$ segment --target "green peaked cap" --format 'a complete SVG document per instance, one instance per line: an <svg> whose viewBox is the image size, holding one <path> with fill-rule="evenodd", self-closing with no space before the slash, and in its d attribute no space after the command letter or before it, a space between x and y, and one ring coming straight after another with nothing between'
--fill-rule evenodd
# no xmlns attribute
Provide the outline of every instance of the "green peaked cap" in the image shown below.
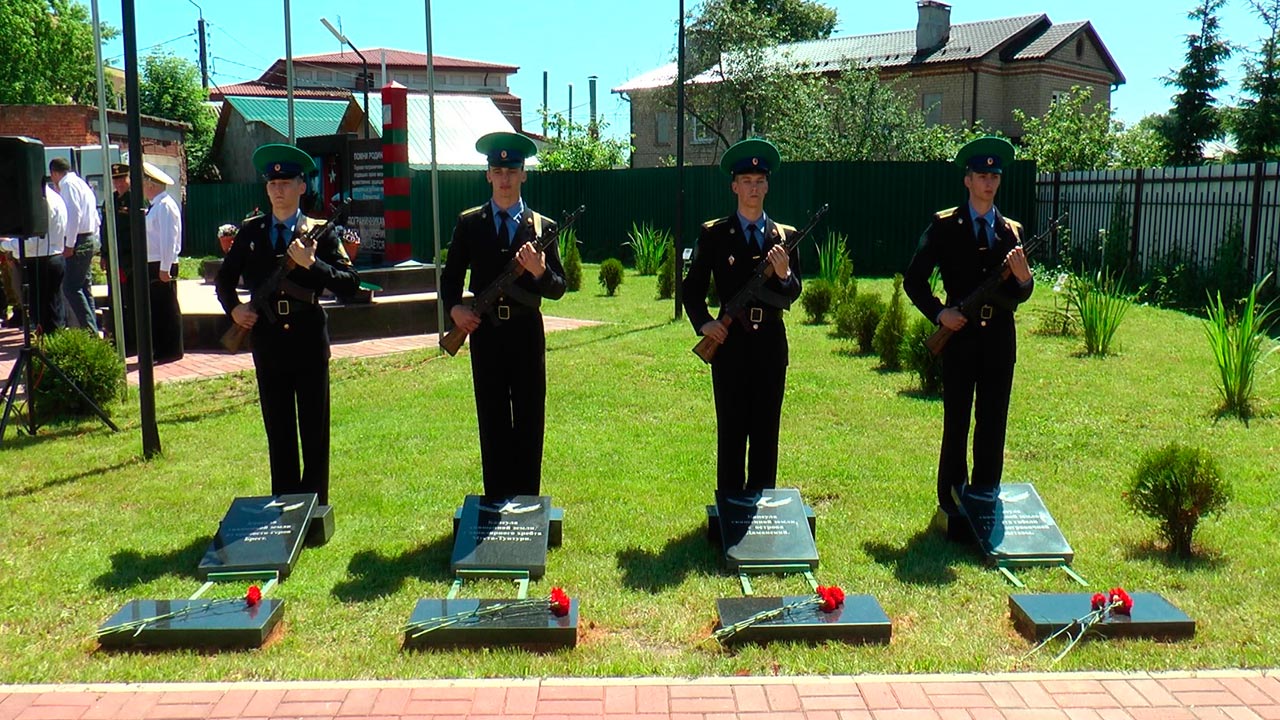
<svg viewBox="0 0 1280 720"><path fill-rule="evenodd" d="M760 172L767 174L778 168L781 163L780 153L774 145L766 140L758 138L750 138L739 142L730 147L723 155L720 162L720 169L733 175Z"/></svg>
<svg viewBox="0 0 1280 720"><path fill-rule="evenodd" d="M1004 168L1012 164L1015 157L1015 150L1012 144L1005 138L992 136L985 136L973 140L962 147L956 157L956 163L963 168L977 172L988 172L1001 174Z"/></svg>
<svg viewBox="0 0 1280 720"><path fill-rule="evenodd" d="M253 157L253 165L267 180L292 178L306 175L316 170L313 158L307 153L292 145L280 143L261 145L255 151Z"/></svg>
<svg viewBox="0 0 1280 720"><path fill-rule="evenodd" d="M525 159L534 156L537 151L536 145L530 138L521 134L512 132L493 132L480 137L475 144L476 150L486 156L488 165L492 167L500 167L515 168L522 167Z"/></svg>

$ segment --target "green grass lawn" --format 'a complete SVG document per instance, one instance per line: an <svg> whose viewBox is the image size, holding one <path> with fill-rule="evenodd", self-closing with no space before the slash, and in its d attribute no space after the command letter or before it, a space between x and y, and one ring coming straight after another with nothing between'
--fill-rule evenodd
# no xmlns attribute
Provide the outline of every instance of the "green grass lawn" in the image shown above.
<svg viewBox="0 0 1280 720"><path fill-rule="evenodd" d="M551 314L607 321L602 325L548 336L548 407L543 489L566 511L563 546L549 552L547 576L530 588L538 596L558 584L582 602L579 647L546 655L508 649L403 653L399 630L418 598L446 595L452 510L481 484L469 361L425 351L333 364L332 493L339 530L329 546L304 551L290 579L271 594L287 600L284 637L260 652L105 653L96 649L93 630L128 599L188 597L197 587L194 568L232 497L269 491L265 444L252 373L158 387L157 402L164 457L142 462L136 406L115 408L123 432L112 434L95 422L43 429L37 439L9 436L0 459L0 682L48 682L536 676L727 675L1010 670L1029 646L1010 626L1006 599L1012 588L968 547L953 545L926 530L934 505L934 475L941 424L941 402L917 397L913 376L878 372L874 358L854 356L822 326L805 326L798 311L790 315L791 358L781 440L779 484L798 487L818 513L819 581L877 597L895 625L890 647L771 645L724 652L707 640L715 620L715 598L741 594L704 537L704 509L714 489L714 417L708 368L689 352L696 339L686 320L671 322L672 302L654 300L654 279L628 275L617 298L602 297L593 266L585 269L586 288L544 308ZM1280 376L1265 373L1259 387L1264 412L1249 425L1216 417L1215 375L1199 320L1173 311L1135 307L1118 333L1119 355L1084 359L1081 340L1034 335L1034 313L1050 305L1044 286L1024 311L1007 449L1006 481L1033 481L1076 551L1075 568L1098 590L1116 585L1163 594L1199 621L1196 639L1172 644L1138 641L1082 643L1057 669L1141 669L1274 667L1280 664L1280 600L1276 567L1280 496ZM1201 526L1195 562L1169 562L1153 541L1154 527L1126 511L1120 492L1142 452L1175 439L1210 448L1236 489L1228 513ZM1059 570L1021 571L1030 591L1082 591ZM757 594L800 593L800 578L760 578ZM473 597L505 593L507 588L491 580L463 591ZM869 279L860 289L887 293L889 282ZM1051 653L1024 667L1046 669Z"/></svg>

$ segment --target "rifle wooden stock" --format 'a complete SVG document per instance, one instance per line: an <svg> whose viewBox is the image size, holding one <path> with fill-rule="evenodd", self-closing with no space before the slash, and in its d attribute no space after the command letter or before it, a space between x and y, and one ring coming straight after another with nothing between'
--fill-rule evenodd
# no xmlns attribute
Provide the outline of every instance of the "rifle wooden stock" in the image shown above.
<svg viewBox="0 0 1280 720"><path fill-rule="evenodd" d="M936 329L925 341L926 346L932 355L936 356L940 354L954 332L954 331L943 325L939 325Z"/></svg>
<svg viewBox="0 0 1280 720"><path fill-rule="evenodd" d="M525 272L524 266L513 256L501 274L473 299L471 308L478 316L488 312L509 286ZM561 224L557 225L553 232L546 232L538 242L539 249L544 251L558 240L559 234L565 229L572 226L585 210L585 205L580 205L576 210L566 215ZM456 326L440 337L438 345L451 356L455 356L469 334Z"/></svg>
<svg viewBox="0 0 1280 720"><path fill-rule="evenodd" d="M220 341L222 346L229 352L236 353L240 351L251 329L244 328L233 321L230 328L223 334Z"/></svg>
<svg viewBox="0 0 1280 720"><path fill-rule="evenodd" d="M709 336L703 336L701 340L695 346L691 351L695 354L707 364L711 363L722 343ZM727 316L716 320L727 328L732 322L732 318Z"/></svg>

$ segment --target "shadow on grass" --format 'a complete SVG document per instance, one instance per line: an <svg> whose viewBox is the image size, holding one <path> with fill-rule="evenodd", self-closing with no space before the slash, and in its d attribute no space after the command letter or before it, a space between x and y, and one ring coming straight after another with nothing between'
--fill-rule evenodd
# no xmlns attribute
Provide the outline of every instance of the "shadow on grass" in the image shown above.
<svg viewBox="0 0 1280 720"><path fill-rule="evenodd" d="M1208 571L1217 572L1230 563L1220 550L1207 550L1202 547L1193 547L1194 555L1190 558L1181 558L1169 551L1167 547L1152 541L1147 541L1136 545L1129 546L1125 552L1125 559L1158 563L1170 569L1189 571Z"/></svg>
<svg viewBox="0 0 1280 720"><path fill-rule="evenodd" d="M633 547L620 550L617 554L617 565L622 572L621 582L627 588L652 592L656 592L678 585L691 573L696 572L707 576L717 571L716 558L717 549L708 542L704 527L695 526L679 536L672 538L656 553L640 548Z"/></svg>
<svg viewBox="0 0 1280 720"><path fill-rule="evenodd" d="M108 433L112 431L94 415L53 423L37 420L36 436L27 435L27 415L24 407L20 412L16 407L11 413L4 432L3 444L5 448L23 448L74 436L78 437L100 429ZM120 428L122 432L131 429L121 424L118 418L112 418ZM3 399L0 399L0 412L3 412Z"/></svg>
<svg viewBox="0 0 1280 720"><path fill-rule="evenodd" d="M860 358L875 357L874 351L862 352L857 345L843 344L832 351L832 353L839 356L847 358Z"/></svg>
<svg viewBox="0 0 1280 720"><path fill-rule="evenodd" d="M945 538L941 532L929 526L919 531L900 548L881 542L865 542L862 548L876 563L887 566L893 566L895 578L901 582L914 585L946 585L955 581L956 574L952 566L957 563L973 563L972 550Z"/></svg>
<svg viewBox="0 0 1280 720"><path fill-rule="evenodd" d="M202 404L198 405L197 409L192 410L193 404L184 400L167 404L157 409L157 424L161 426L184 424L197 422L210 418L230 414L251 406L256 407L259 403L256 393L249 395L243 395L213 407L208 407ZM180 408L189 412L172 412Z"/></svg>
<svg viewBox="0 0 1280 720"><path fill-rule="evenodd" d="M629 335L657 329L665 327L674 321L666 321L648 325L631 328L576 342L557 343L553 346L548 344L547 353L558 352L591 345L620 338ZM582 334L574 334L579 337Z"/></svg>
<svg viewBox="0 0 1280 720"><path fill-rule="evenodd" d="M412 576L427 581L451 581L453 577L449 570L453 539L450 535L444 535L430 542L395 556L389 557L373 550L360 551L353 556L347 568L350 577L334 586L331 594L341 602L362 602L392 595L402 588L407 578Z"/></svg>
<svg viewBox="0 0 1280 720"><path fill-rule="evenodd" d="M73 483L83 479L94 477L140 463L142 459L137 456L105 467L97 467L79 472L65 477L49 479L30 486L13 488L6 491L0 495L0 499L10 499L30 496L54 488Z"/></svg>
<svg viewBox="0 0 1280 720"><path fill-rule="evenodd" d="M923 401L940 402L942 399L941 390L935 393L925 391L917 387L900 389L897 393L899 397Z"/></svg>
<svg viewBox="0 0 1280 720"><path fill-rule="evenodd" d="M117 591L143 584L167 575L196 578L196 569L211 541L211 537L205 536L194 539L185 546L163 553L145 555L135 550L121 550L110 556L111 569L93 580L96 586L109 591Z"/></svg>

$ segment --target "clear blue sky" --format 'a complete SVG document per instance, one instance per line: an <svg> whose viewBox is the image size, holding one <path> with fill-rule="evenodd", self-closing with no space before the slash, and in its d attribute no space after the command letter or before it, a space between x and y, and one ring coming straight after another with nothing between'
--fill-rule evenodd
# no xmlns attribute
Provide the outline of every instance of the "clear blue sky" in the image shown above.
<svg viewBox="0 0 1280 720"><path fill-rule="evenodd" d="M433 35L437 54L520 66L510 85L513 93L523 98L526 127L538 130L543 70L550 71L550 109L563 112L569 105L567 85L574 84L574 120L587 118L587 76L599 76L599 112L611 126L610 135L628 130L627 102L608 91L632 76L661 65L674 57L676 1L565 0L522 2L507 0L434 0ZM1054 23L1079 20L1091 21L1128 80L1112 97L1118 118L1129 123L1169 108L1172 91L1159 79L1182 65L1186 34L1197 28L1185 15L1195 0L956 0L952 4L953 24L1045 12ZM425 3L421 0L365 0L356 3L333 0L292 0L292 43L294 56L339 51L339 44L318 20L327 16L360 50L380 46L425 52ZM214 83L227 84L255 78L273 61L284 56L283 0L198 0L208 24ZM142 55L154 46L197 61L195 29L199 11L189 0L137 1L138 44ZM839 13L838 36L915 28L916 0L828 0ZM1244 0L1229 0L1221 15L1224 34L1233 43L1255 48L1265 29ZM1237 91L1242 57L1238 52L1223 67L1232 84L1218 95L1229 101ZM99 0L102 20L121 28L120 2ZM120 37L108 44L107 57L122 55L124 45Z"/></svg>

